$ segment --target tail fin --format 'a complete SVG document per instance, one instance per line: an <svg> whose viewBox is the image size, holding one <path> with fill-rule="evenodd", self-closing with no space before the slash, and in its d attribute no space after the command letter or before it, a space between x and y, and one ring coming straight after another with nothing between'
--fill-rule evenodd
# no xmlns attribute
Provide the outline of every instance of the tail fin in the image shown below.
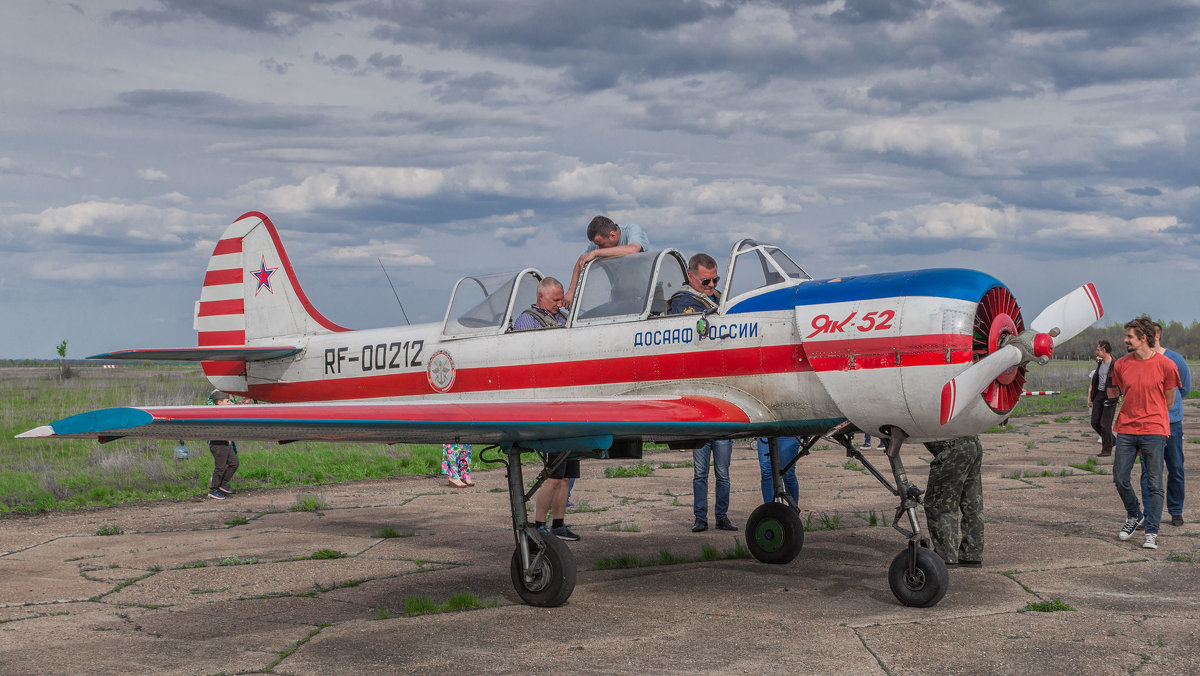
<svg viewBox="0 0 1200 676"><path fill-rule="evenodd" d="M200 299L196 305L194 325L200 347L224 347L270 344L267 339L299 337L348 330L332 322L315 310L301 288L274 226L266 216L257 212L247 212L228 227L215 247L207 268ZM245 361L202 362L203 370L215 387L228 392L246 393L247 389Z"/></svg>

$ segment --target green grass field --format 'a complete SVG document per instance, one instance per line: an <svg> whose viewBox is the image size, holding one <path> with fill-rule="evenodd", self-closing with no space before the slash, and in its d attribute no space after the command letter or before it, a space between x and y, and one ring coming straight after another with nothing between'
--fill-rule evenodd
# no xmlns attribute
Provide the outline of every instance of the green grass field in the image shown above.
<svg viewBox="0 0 1200 676"><path fill-rule="evenodd" d="M113 369L75 368L76 377L60 380L54 367L0 367L0 451L4 460L0 473L0 513L79 508L158 499L188 499L204 492L213 465L205 442L188 441L189 460L174 460L175 442L144 440L118 440L102 445L90 440L15 440L16 434L63 417L94 409L152 403L162 405L202 404L212 388L196 366L129 366ZM283 446L262 442L239 442L240 466L233 483L238 488L298 486L404 475L439 474L442 450L438 445L298 443Z"/></svg>
<svg viewBox="0 0 1200 676"><path fill-rule="evenodd" d="M75 377L61 380L54 365L0 367L0 513L72 509L160 499L188 499L203 494L213 465L205 443L188 441L189 460L174 460L175 441L119 440L102 445L90 440L15 440L16 434L70 415L99 408L150 404L175 405L203 404L211 388L196 365L123 365L115 370L89 366L75 367ZM261 442L239 442L240 467L233 483L236 489L299 486L406 475L437 475L440 471L441 449L438 445L301 443L283 445ZM1053 362L1045 367L1029 368L1026 390L1059 390L1059 395L1022 398L1012 415L1086 410L1086 391L1091 362ZM523 462L538 462L531 454Z"/></svg>

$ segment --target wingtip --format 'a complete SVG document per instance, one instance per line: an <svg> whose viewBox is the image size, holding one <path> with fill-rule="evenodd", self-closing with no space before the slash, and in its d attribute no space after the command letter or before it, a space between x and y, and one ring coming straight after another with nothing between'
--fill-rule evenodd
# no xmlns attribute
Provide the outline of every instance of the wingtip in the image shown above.
<svg viewBox="0 0 1200 676"><path fill-rule="evenodd" d="M56 434L53 428L49 425L44 425L16 435L13 437L19 439L36 438L43 438L52 437Z"/></svg>

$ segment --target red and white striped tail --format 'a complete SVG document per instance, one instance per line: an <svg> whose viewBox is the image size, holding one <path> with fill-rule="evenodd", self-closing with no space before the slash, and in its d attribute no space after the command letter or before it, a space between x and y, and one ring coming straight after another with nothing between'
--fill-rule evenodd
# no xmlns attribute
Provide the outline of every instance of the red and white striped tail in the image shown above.
<svg viewBox="0 0 1200 676"><path fill-rule="evenodd" d="M313 308L300 286L274 226L266 216L257 212L248 212L230 225L217 243L206 271L200 298L196 305L194 326L200 347L267 346L282 342L293 342L302 337L347 329L331 322ZM201 366L215 388L228 392L247 393L245 361L204 361Z"/></svg>

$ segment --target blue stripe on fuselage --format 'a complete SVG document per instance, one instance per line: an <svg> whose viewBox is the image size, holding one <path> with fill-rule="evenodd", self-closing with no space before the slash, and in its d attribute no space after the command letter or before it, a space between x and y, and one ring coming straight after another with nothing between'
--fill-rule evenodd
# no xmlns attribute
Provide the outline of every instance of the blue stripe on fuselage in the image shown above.
<svg viewBox="0 0 1200 676"><path fill-rule="evenodd" d="M944 297L974 302L979 300L989 288L1003 285L1000 281L988 274L969 269L940 268L808 281L797 286L776 290L737 303L727 314L736 314L787 309L797 306L908 296Z"/></svg>

